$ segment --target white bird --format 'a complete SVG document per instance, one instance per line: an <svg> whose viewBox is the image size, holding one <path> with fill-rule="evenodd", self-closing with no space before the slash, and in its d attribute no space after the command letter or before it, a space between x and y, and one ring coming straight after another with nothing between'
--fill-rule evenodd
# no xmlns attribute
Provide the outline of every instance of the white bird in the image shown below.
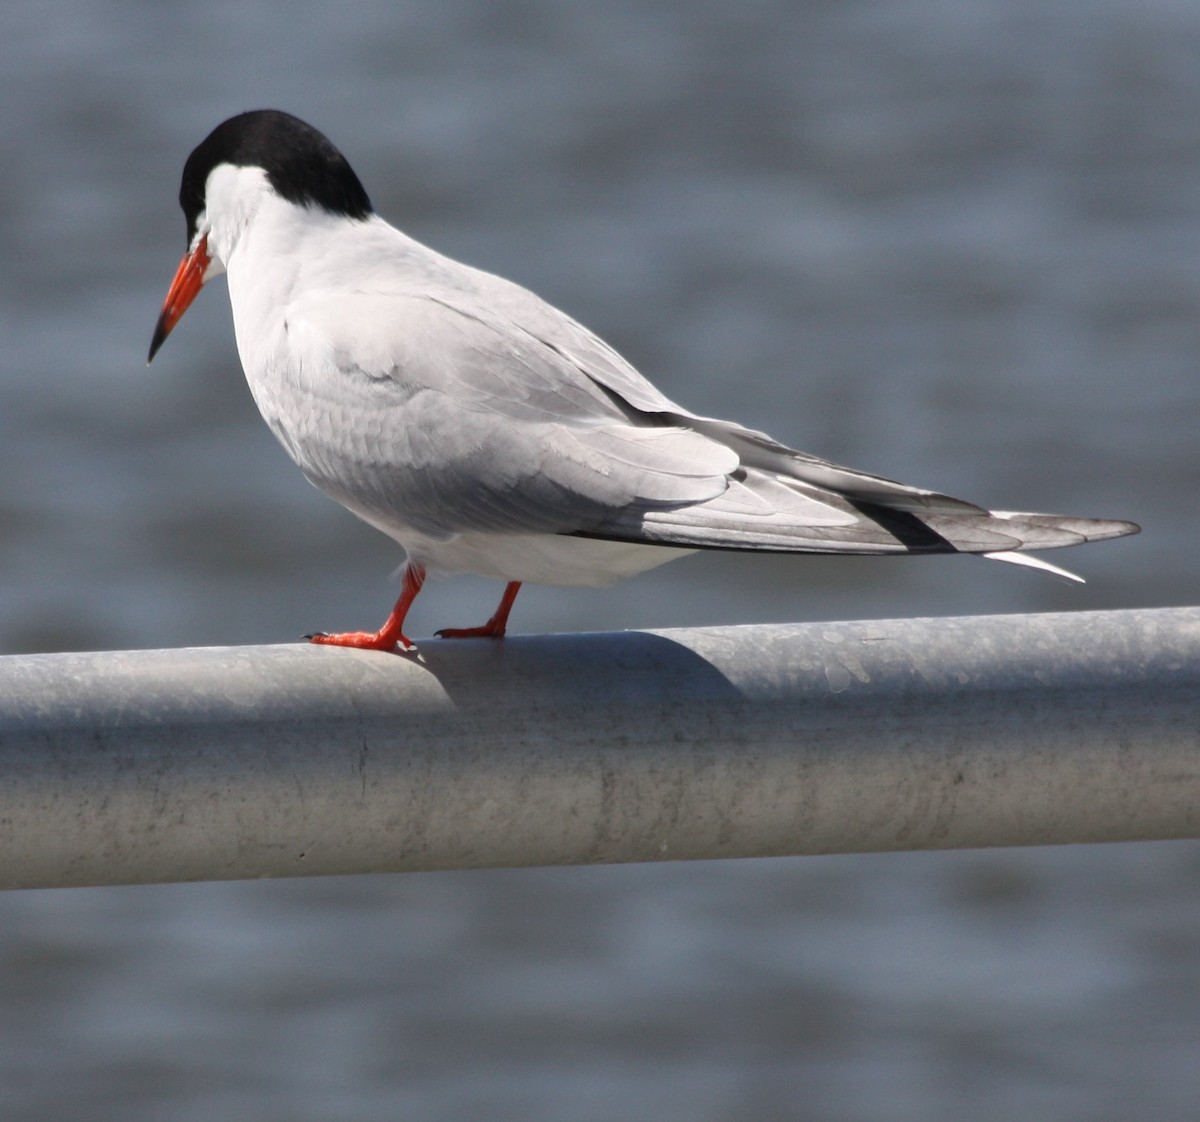
<svg viewBox="0 0 1200 1122"><path fill-rule="evenodd" d="M402 592L379 631L308 636L312 642L389 650L413 645L403 632L405 617L428 571L478 574L508 582L497 612L481 627L441 631L438 635L501 637L522 582L598 587L697 550L857 554L969 552L1072 575L1017 551L1060 547L1138 532L1131 522L1000 512L825 461L734 423L695 415L665 397L608 345L574 320L514 283L449 259L413 240L377 215L350 164L324 135L288 113L261 109L221 123L186 159L179 196L189 245L168 292L151 341L150 360L207 280L226 272L239 355L254 399L270 428L311 483L400 544L405 553Z"/></svg>

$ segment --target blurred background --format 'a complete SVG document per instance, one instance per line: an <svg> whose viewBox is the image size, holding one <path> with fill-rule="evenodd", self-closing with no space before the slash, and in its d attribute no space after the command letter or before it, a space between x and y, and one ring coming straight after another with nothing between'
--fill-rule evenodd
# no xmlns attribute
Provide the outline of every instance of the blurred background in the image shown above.
<svg viewBox="0 0 1200 1122"><path fill-rule="evenodd" d="M148 338L185 241L177 187L184 158L219 120L249 107L285 107L321 128L346 152L383 216L440 250L524 283L601 333L670 396L696 411L735 418L817 454L992 506L1135 519L1142 536L1053 556L1089 579L1083 588L975 559L691 558L605 591L526 589L511 619L516 632L1194 604L1200 323L1200 6L1175 0L741 3L366 2L351 7L277 1L7 0L0 16L0 652L290 642L309 630L377 627L394 598L397 549L308 486L259 421L239 370L223 281L208 287L148 371ZM1183 843L0 894L0 1113L5 1119L512 1120L1193 1119L1200 1096L1200 846ZM466 578L430 584L409 620L415 637L487 617L499 586Z"/></svg>

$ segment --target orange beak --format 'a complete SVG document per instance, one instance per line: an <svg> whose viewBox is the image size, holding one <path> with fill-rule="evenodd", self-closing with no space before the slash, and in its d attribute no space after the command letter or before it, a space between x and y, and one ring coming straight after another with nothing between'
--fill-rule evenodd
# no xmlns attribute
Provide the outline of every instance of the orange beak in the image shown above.
<svg viewBox="0 0 1200 1122"><path fill-rule="evenodd" d="M201 289L211 258L207 251L207 238L205 235L182 259L169 289L154 331L147 360L149 364L165 340Z"/></svg>

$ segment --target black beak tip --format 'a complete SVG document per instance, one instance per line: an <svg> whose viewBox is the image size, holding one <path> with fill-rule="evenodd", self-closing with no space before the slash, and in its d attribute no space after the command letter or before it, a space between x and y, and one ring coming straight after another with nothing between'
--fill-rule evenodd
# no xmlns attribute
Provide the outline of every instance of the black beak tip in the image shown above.
<svg viewBox="0 0 1200 1122"><path fill-rule="evenodd" d="M153 334L147 357L147 367L151 364L156 354L164 342L169 332L165 329L163 321L160 319Z"/></svg>

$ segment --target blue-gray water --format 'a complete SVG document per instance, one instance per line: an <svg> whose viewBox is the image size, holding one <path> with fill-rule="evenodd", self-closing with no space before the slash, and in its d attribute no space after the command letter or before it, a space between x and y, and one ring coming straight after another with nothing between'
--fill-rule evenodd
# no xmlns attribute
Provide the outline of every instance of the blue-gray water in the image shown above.
<svg viewBox="0 0 1200 1122"><path fill-rule="evenodd" d="M7 0L0 18L0 651L291 641L310 629L376 626L390 604L394 547L306 486L258 420L240 375L221 281L202 295L149 371L143 362L151 328L185 240L175 197L184 156L224 116L259 105L287 107L327 131L350 157L383 214L440 249L525 282L608 337L670 395L701 412L732 416L826 456L1000 507L1134 518L1143 536L1055 556L1088 576L1084 589L972 559L690 559L607 591L525 590L513 616L514 631L1194 604L1200 325L1200 6L1173 0L1031 2L892 0L885 4L446 2L357 4ZM0 897L0 1117L16 1120L511 1120L1194 1119L1200 1099L1200 848L1182 844L5 894ZM458 579L429 586L412 617L414 635L485 618L498 589Z"/></svg>

